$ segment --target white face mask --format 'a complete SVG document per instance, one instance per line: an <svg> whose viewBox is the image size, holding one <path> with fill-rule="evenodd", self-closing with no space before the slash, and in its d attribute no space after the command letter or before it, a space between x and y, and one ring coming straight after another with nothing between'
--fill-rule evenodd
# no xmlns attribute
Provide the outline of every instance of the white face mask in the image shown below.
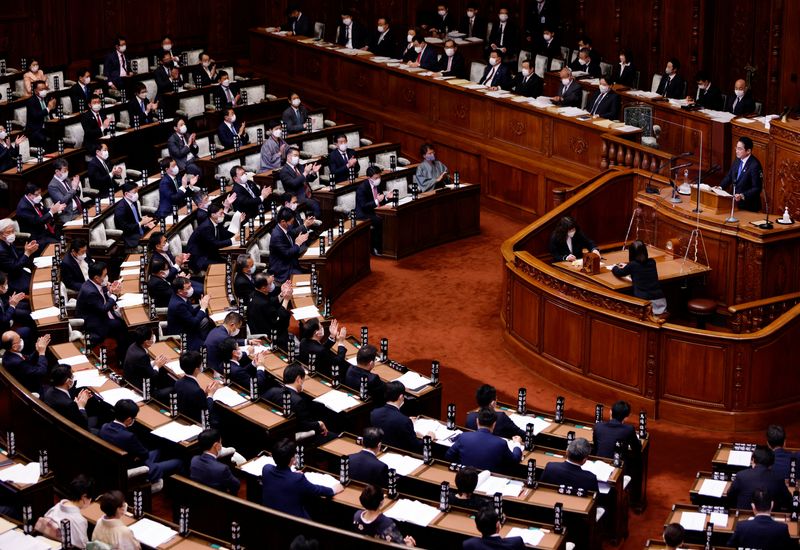
<svg viewBox="0 0 800 550"><path fill-rule="evenodd" d="M454 54L455 53L455 49L453 48L445 48L445 53L448 57L452 57Z"/></svg>
<svg viewBox="0 0 800 550"><path fill-rule="evenodd" d="M506 14L499 14L499 20L502 22L506 22L508 19L508 15Z"/></svg>
<svg viewBox="0 0 800 550"><path fill-rule="evenodd" d="M599 88L600 92L604 94L609 92L610 88L608 85L600 85Z"/></svg>
<svg viewBox="0 0 800 550"><path fill-rule="evenodd" d="M33 74L34 73L38 72L39 68L39 65L32 65L30 66L30 70Z"/></svg>
<svg viewBox="0 0 800 550"><path fill-rule="evenodd" d="M147 100L147 96L146 92L144 93L143 93L138 96L140 100L146 101Z"/></svg>
<svg viewBox="0 0 800 550"><path fill-rule="evenodd" d="M179 173L179 168L176 164L176 166L174 166L169 169L169 173L173 176L177 176ZM186 132L181 132L184 133Z"/></svg>
<svg viewBox="0 0 800 550"><path fill-rule="evenodd" d="M379 178L375 179L370 179L370 182L372 186L377 188L380 185L381 179Z"/></svg>
<svg viewBox="0 0 800 550"><path fill-rule="evenodd" d="M243 173L240 177L239 179L240 183L244 184L247 183L248 179L248 175L247 173Z"/></svg>
<svg viewBox="0 0 800 550"><path fill-rule="evenodd" d="M467 10L467 16L468 18L472 18L476 15L475 14L474 10Z"/></svg>
<svg viewBox="0 0 800 550"><path fill-rule="evenodd" d="M92 111L96 113L100 111L102 108L102 104L98 103L93 103L91 106Z"/></svg>
<svg viewBox="0 0 800 550"><path fill-rule="evenodd" d="M103 160L107 160L109 156L109 152L106 150L101 150L100 153L100 158Z"/></svg>
<svg viewBox="0 0 800 550"><path fill-rule="evenodd" d="M347 148L347 143L339 143L341 144L337 144L338 150L342 152L345 152Z"/></svg>
<svg viewBox="0 0 800 550"><path fill-rule="evenodd" d="M289 162L292 166L296 166L299 162L299 156L293 156L288 158Z"/></svg>
<svg viewBox="0 0 800 550"><path fill-rule="evenodd" d="M76 260L80 262L86 261L85 260L87 256L86 254L80 254L76 256Z"/></svg>
<svg viewBox="0 0 800 550"><path fill-rule="evenodd" d="M346 19L343 19L343 24L346 26L350 26L352 23L352 19L348 18L344 18Z"/></svg>
<svg viewBox="0 0 800 550"><path fill-rule="evenodd" d="M744 96L745 92L744 90L735 90L734 92L736 96L736 97L741 98Z"/></svg>
<svg viewBox="0 0 800 550"><path fill-rule="evenodd" d="M493 66L497 65L498 61L498 59L494 57L490 57L489 60L490 65Z"/></svg>
<svg viewBox="0 0 800 550"><path fill-rule="evenodd" d="M119 45L119 50L121 53L125 53L127 46L125 45L121 45L120 47Z"/></svg>
<svg viewBox="0 0 800 550"><path fill-rule="evenodd" d="M206 62L202 62L202 66L205 68L208 68L210 66L210 62L204 61Z"/></svg>
<svg viewBox="0 0 800 550"><path fill-rule="evenodd" d="M128 195L128 199L132 202L137 202L139 197L138 192L133 192L135 193L131 193Z"/></svg>
<svg viewBox="0 0 800 550"><path fill-rule="evenodd" d="M301 104L301 100L298 98L292 100L292 106L296 108L298 108Z"/></svg>
<svg viewBox="0 0 800 550"><path fill-rule="evenodd" d="M438 13L439 16L443 17L445 16L447 12L444 10L439 10Z"/></svg>
<svg viewBox="0 0 800 550"><path fill-rule="evenodd" d="M570 79L568 78L562 78L561 81L562 85L567 86L570 84Z"/></svg>
<svg viewBox="0 0 800 550"><path fill-rule="evenodd" d="M58 180L59 178L62 182L67 180L69 176L69 173L67 172L65 173L59 173L58 176Z"/></svg>
<svg viewBox="0 0 800 550"><path fill-rule="evenodd" d="M179 127L178 130L180 134L186 134L188 129L187 130L187 126L183 125Z"/></svg>
<svg viewBox="0 0 800 550"><path fill-rule="evenodd" d="M381 25L379 25L378 27L377 25L377 30L379 33L383 33L385 29L385 27Z"/></svg>
<svg viewBox="0 0 800 550"><path fill-rule="evenodd" d="M106 287L104 286L108 286L109 282L109 279L107 275L106 275L101 282L101 286Z"/></svg>
<svg viewBox="0 0 800 550"><path fill-rule="evenodd" d="M162 47L163 50L169 52L172 50L172 44L163 44Z"/></svg>
<svg viewBox="0 0 800 550"><path fill-rule="evenodd" d="M282 135L282 130L280 129L275 129L277 130L273 130L272 135L276 138L280 138Z"/></svg>
<svg viewBox="0 0 800 550"><path fill-rule="evenodd" d="M407 42L409 43L413 42L414 38L414 35L410 34L408 34L407 37Z"/></svg>
<svg viewBox="0 0 800 550"><path fill-rule="evenodd" d="M544 40L549 42L551 40L552 36L553 35L549 34L546 33L542 35Z"/></svg>
<svg viewBox="0 0 800 550"><path fill-rule="evenodd" d="M38 91L38 96L43 99L44 98L47 96L48 91L45 89Z"/></svg>
<svg viewBox="0 0 800 550"><path fill-rule="evenodd" d="M576 234L576 230L572 229L567 232L567 236L570 238L574 238L575 234Z"/></svg>
<svg viewBox="0 0 800 550"><path fill-rule="evenodd" d="M16 237L15 233L11 233L5 237L5 241L10 245L14 243L16 238Z"/></svg>
<svg viewBox="0 0 800 550"><path fill-rule="evenodd" d="M6 131L0 131L0 140L5 140L7 136L8 135Z"/></svg>
<svg viewBox="0 0 800 550"><path fill-rule="evenodd" d="M672 74L672 69L668 67L666 67L664 73L669 76L670 75Z"/></svg>
<svg viewBox="0 0 800 550"><path fill-rule="evenodd" d="M289 209L294 211L297 209L298 203L296 202L292 202L287 205Z"/></svg>
<svg viewBox="0 0 800 550"><path fill-rule="evenodd" d="M530 75L530 70L525 68L523 68L521 72L522 72L523 77L526 77Z"/></svg>
<svg viewBox="0 0 800 550"><path fill-rule="evenodd" d="M232 124L236 122L236 114L232 115L230 119L230 123Z"/></svg>
<svg viewBox="0 0 800 550"><path fill-rule="evenodd" d="M221 86L225 87L229 87L230 83L230 81L226 79L227 80L222 80L220 83Z"/></svg>
<svg viewBox="0 0 800 550"><path fill-rule="evenodd" d="M626 64L626 61L625 57L621 56L620 57L620 63L622 64Z"/></svg>
<svg viewBox="0 0 800 550"><path fill-rule="evenodd" d="M186 297L192 297L194 293L194 289L191 285L188 290L186 292Z"/></svg>
<svg viewBox="0 0 800 550"><path fill-rule="evenodd" d="M20 352L24 349L24 340L21 338L20 338L17 351Z"/></svg>
<svg viewBox="0 0 800 550"><path fill-rule="evenodd" d="M34 195L32 199L31 199L34 204L40 204L42 200L42 197L39 195Z"/></svg>
<svg viewBox="0 0 800 550"><path fill-rule="evenodd" d="M415 52L419 54L422 50L422 48L421 46L417 46L415 47L414 48Z"/></svg>
<svg viewBox="0 0 800 550"><path fill-rule="evenodd" d="M84 85L89 85L91 81L91 77L85 77L83 80Z"/></svg>

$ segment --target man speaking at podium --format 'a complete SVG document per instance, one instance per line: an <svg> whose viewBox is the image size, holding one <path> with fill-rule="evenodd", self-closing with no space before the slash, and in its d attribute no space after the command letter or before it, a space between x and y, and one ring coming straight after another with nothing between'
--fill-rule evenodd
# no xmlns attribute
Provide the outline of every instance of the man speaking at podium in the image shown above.
<svg viewBox="0 0 800 550"><path fill-rule="evenodd" d="M752 154L753 141L747 137L740 137L736 145L735 152L737 160L733 164L721 183L722 188L734 194L737 207L742 210L757 212L761 211L761 197L763 173L760 162ZM733 190L727 189L733 185Z"/></svg>

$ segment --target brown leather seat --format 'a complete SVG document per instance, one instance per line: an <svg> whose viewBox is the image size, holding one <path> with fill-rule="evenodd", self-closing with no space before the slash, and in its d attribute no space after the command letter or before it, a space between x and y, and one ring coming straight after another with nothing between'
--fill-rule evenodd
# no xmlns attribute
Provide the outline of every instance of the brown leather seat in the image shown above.
<svg viewBox="0 0 800 550"><path fill-rule="evenodd" d="M704 298L696 298L689 301L687 305L689 312L696 317L697 327L702 329L705 328L706 319L712 316L716 311L716 302L712 300Z"/></svg>

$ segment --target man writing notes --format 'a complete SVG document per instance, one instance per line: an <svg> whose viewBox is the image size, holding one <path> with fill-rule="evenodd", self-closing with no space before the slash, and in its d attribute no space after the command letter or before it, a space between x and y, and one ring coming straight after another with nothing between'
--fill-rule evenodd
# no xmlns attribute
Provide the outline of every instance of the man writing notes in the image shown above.
<svg viewBox="0 0 800 550"><path fill-rule="evenodd" d="M748 137L744 136L737 141L735 152L737 160L733 164L721 183L721 189L729 190L735 197L736 205L739 209L757 212L761 210L761 194L763 183L763 172L760 162L752 154L753 141Z"/></svg>

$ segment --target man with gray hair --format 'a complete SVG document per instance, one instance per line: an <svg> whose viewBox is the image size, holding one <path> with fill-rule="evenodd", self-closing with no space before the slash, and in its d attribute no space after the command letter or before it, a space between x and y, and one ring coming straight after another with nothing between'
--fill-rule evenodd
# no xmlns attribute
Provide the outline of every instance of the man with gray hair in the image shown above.
<svg viewBox="0 0 800 550"><path fill-rule="evenodd" d="M26 243L22 252L14 247L16 235L13 221L8 218L0 220L0 270L8 275L8 284L10 291L28 293L30 285L30 269L33 265L32 257L40 247L35 240L31 240Z"/></svg>
<svg viewBox="0 0 800 550"><path fill-rule="evenodd" d="M540 479L542 483L567 486L597 493L599 489L597 477L592 472L581 469L591 452L591 445L586 438L577 438L568 444L566 455L567 459L563 462L552 462L548 463Z"/></svg>

